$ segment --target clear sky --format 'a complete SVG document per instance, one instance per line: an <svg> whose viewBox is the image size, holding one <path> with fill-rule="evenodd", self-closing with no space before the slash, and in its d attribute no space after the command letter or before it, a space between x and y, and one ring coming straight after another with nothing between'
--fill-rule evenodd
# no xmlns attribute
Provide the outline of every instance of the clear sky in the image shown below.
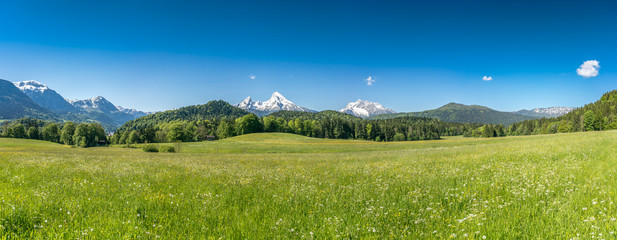
<svg viewBox="0 0 617 240"><path fill-rule="evenodd" d="M451 102L483 105L504 111L554 106L580 106L598 99L603 93L617 88L617 1L609 1L332 1L143 1L121 0L99 1L63 0L49 1L9 0L0 2L0 78L12 81L35 80L46 84L66 98L77 99L104 96L114 104L147 111L168 109L222 99L234 104L251 95L254 99L267 100L273 91L278 91L299 105L317 110L338 109L359 98L379 102L399 112L429 110ZM577 74L577 69L587 60L599 61L599 72L589 61L587 70Z"/></svg>

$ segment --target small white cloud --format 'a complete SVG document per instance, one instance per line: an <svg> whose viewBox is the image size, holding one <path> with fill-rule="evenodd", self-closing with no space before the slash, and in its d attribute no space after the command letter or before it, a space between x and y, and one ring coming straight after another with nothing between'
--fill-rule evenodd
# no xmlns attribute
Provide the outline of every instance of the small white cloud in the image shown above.
<svg viewBox="0 0 617 240"><path fill-rule="evenodd" d="M482 80L485 81L489 81L493 80L492 76L483 76Z"/></svg>
<svg viewBox="0 0 617 240"><path fill-rule="evenodd" d="M600 64L599 66L599 61L595 60L588 60L583 63L577 70L577 74L585 78L594 77L595 77L599 74Z"/></svg>
<svg viewBox="0 0 617 240"><path fill-rule="evenodd" d="M367 86L372 86L375 81L376 81L374 77L370 76L369 77L365 79L365 80L367 84Z"/></svg>
<svg viewBox="0 0 617 240"><path fill-rule="evenodd" d="M256 79L256 75L253 74L248 77L252 80L255 80Z"/></svg>

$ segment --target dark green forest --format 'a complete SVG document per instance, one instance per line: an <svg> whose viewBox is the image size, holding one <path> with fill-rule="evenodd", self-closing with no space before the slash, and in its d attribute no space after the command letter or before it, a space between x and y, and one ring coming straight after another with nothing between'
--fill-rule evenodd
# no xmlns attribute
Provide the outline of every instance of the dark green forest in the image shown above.
<svg viewBox="0 0 617 240"><path fill-rule="evenodd" d="M35 119L29 118L23 118L9 122L4 122L0 129L0 137L34 139L66 144L82 147L91 147L96 146L102 143L103 145L107 144L107 137L103 128L99 123L82 123L76 124L72 122L59 123Z"/></svg>

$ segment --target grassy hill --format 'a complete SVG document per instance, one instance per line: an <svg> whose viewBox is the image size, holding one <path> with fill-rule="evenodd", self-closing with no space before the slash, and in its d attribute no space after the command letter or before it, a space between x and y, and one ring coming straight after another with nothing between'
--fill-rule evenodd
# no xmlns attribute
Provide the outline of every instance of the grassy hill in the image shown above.
<svg viewBox="0 0 617 240"><path fill-rule="evenodd" d="M488 139L466 138L451 138L435 141L384 143L361 141L315 139L287 134L250 134L221 141L182 144L182 153L147 153L132 148L72 148L57 144L23 139L0 139L0 199L0 239L20 238L41 239L65 238L120 239L129 238L196 239L221 238L275 239L302 238L330 239L345 236L362 239L401 238L405 239L457 237L479 239L529 238L556 239L610 237L615 231L617 183L614 176L617 171L617 131L607 131ZM213 153L208 152L218 144L225 144L235 151Z"/></svg>
<svg viewBox="0 0 617 240"><path fill-rule="evenodd" d="M301 135L285 133L253 133L224 139L219 141L184 143L181 148L183 153L323 153L344 152L367 151L379 151L409 148L410 144L401 143L385 144L372 141L356 140L343 140L306 137ZM172 143L161 143L160 146L164 145L175 146Z"/></svg>
<svg viewBox="0 0 617 240"><path fill-rule="evenodd" d="M474 105L467 105L455 103L449 103L437 109L420 112L385 114L374 116L368 119L385 119L408 116L423 117L435 118L443 121L452 122L471 123L494 124L499 124L510 125L510 124L526 120L535 119L535 117L521 115L508 112L502 112L494 110L484 106Z"/></svg>

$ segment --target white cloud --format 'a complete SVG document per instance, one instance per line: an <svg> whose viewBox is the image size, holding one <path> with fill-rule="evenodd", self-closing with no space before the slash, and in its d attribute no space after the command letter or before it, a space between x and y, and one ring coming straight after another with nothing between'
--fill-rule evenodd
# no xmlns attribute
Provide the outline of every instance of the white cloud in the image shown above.
<svg viewBox="0 0 617 240"><path fill-rule="evenodd" d="M483 76L482 80L485 81L489 81L493 80L492 76Z"/></svg>
<svg viewBox="0 0 617 240"><path fill-rule="evenodd" d="M374 77L370 76L363 81L366 81L367 85L368 86L372 86L375 81L376 81Z"/></svg>
<svg viewBox="0 0 617 240"><path fill-rule="evenodd" d="M599 74L600 64L599 66L599 61L595 60L588 60L583 63L577 70L577 74L585 78L594 77L595 77Z"/></svg>
<svg viewBox="0 0 617 240"><path fill-rule="evenodd" d="M256 75L253 74L248 77L252 80L255 80L256 79Z"/></svg>

